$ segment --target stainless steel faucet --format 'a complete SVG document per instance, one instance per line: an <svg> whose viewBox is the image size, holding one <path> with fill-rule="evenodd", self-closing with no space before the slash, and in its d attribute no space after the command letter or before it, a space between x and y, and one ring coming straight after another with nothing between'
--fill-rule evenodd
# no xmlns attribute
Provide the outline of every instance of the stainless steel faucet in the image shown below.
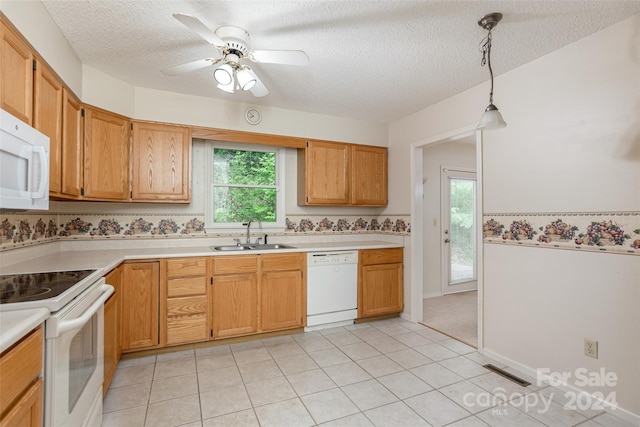
<svg viewBox="0 0 640 427"><path fill-rule="evenodd" d="M250 237L250 230L251 224L253 221L257 221L259 225L260 229L261 227L261 223L259 219L255 218L251 218L247 223L243 223L244 226L247 226L246 239L246 244L251 244Z"/></svg>

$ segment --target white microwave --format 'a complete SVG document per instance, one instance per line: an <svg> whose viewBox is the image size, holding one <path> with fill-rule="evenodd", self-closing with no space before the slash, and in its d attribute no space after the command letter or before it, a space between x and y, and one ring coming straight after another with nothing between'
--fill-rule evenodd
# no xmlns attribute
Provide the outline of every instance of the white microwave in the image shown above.
<svg viewBox="0 0 640 427"><path fill-rule="evenodd" d="M48 210L49 204L49 151L50 141L48 137L4 110L0 109L0 209L39 210Z"/></svg>

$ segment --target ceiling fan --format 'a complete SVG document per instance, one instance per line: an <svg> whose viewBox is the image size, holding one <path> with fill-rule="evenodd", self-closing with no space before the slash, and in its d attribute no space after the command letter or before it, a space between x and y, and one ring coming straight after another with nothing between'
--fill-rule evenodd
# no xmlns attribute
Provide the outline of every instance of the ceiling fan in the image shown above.
<svg viewBox="0 0 640 427"><path fill-rule="evenodd" d="M201 69L210 66L217 66L214 71L214 78L219 89L232 94L236 90L250 91L254 96L259 97L267 95L269 91L251 68L242 62L248 60L257 63L270 63L303 66L308 65L309 59L305 52L300 50L250 50L250 35L246 30L233 26L222 26L214 31L207 27L197 18L186 14L176 13L175 18L209 43L216 47L220 55L213 58L206 58L162 70L163 75L176 75Z"/></svg>

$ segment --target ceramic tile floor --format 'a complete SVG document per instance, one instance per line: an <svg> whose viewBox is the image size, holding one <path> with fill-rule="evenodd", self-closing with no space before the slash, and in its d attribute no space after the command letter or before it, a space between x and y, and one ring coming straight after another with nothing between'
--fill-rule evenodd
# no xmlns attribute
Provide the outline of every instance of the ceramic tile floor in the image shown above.
<svg viewBox="0 0 640 427"><path fill-rule="evenodd" d="M527 379L534 384L524 388L482 367L486 363L509 369L477 353L473 348L423 326L398 318L293 335L129 359L121 361L105 399L103 426L183 426L194 427L231 426L450 426L454 427L491 426L573 426L592 427L633 426L608 413L589 410L572 411L563 409L563 393L551 387L537 387L534 379Z"/></svg>

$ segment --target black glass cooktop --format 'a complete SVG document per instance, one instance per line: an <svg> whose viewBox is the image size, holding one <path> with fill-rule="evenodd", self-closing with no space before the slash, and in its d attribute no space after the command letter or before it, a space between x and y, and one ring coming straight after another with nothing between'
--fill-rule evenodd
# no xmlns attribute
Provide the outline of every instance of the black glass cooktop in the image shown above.
<svg viewBox="0 0 640 427"><path fill-rule="evenodd" d="M75 285L97 270L78 270L76 271L65 271L55 272L0 275L0 304L23 302L47 299L56 297Z"/></svg>

